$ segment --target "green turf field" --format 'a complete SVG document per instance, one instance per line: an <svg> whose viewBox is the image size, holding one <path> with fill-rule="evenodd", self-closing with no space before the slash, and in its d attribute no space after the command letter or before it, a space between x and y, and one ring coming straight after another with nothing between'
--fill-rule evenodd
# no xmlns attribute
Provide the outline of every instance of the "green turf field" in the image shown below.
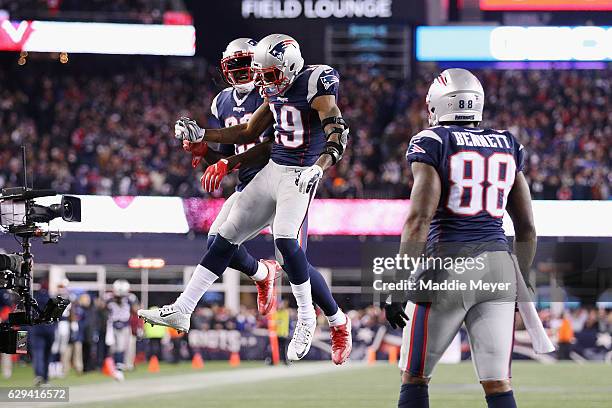
<svg viewBox="0 0 612 408"><path fill-rule="evenodd" d="M177 375L194 372L190 363L171 364L162 362L160 365L160 371L156 374L149 373L145 364L137 365L133 371L128 371L125 373L127 380L144 378L155 376ZM113 383L115 380L107 376L105 376L99 371L78 375L73 371L65 378L56 378L51 380L51 385L60 387L82 385L100 383ZM21 365L14 367L13 376L9 379L0 378L0 387L16 386L23 387L28 387L32 386L34 375L31 365ZM232 369L225 361L213 361L205 363L206 372L213 371L222 371ZM264 365L260 362L243 362L240 368L260 366Z"/></svg>
<svg viewBox="0 0 612 408"><path fill-rule="evenodd" d="M168 406L216 408L252 407L279 408L341 407L360 408L395 407L399 382L398 370L391 365L381 364L374 367L363 367L295 378L279 379L263 382L254 381L233 386L226 385L188 391L83 405L89 407L149 407L153 404ZM595 408L612 407L612 365L563 363L548 365L525 362L514 362L513 367L515 391L520 408ZM437 369L430 388L431 407L485 407L484 399L475 379L471 363L464 363L459 365L440 365ZM176 365L162 364L158 374L147 373L146 366L140 366L135 371L127 373L127 381L160 378L194 373L189 363ZM64 379L53 380L53 386L73 386L97 384L112 384L113 380L98 373L89 373L82 376L71 375ZM249 376L249 368L262 367L260 362L244 362L238 369L232 368L225 362L207 362L203 373L213 373L236 369L237 374ZM17 367L11 380L0 380L0 386L30 386L32 379L31 367Z"/></svg>
<svg viewBox="0 0 612 408"><path fill-rule="evenodd" d="M82 405L89 407L128 407L133 408L157 406L220 408L309 408L313 407L356 408L396 407L399 384L398 370L386 363L373 367L362 367L294 378L280 379L264 382L253 382L231 386L214 387L180 393L167 394L95 404ZM514 384L519 408L612 408L612 365L563 363L548 365L517 361L513 366ZM487 407L469 362L458 365L439 365L430 388L431 407L449 407L458 408Z"/></svg>

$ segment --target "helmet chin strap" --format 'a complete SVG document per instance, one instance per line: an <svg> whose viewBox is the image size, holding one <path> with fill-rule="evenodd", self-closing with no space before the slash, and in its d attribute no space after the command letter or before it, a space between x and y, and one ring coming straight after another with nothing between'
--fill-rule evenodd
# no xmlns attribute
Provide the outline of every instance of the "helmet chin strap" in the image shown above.
<svg viewBox="0 0 612 408"><path fill-rule="evenodd" d="M255 86L254 82L248 82L250 83L233 85L234 88L238 93L243 95L248 93L252 91L255 87Z"/></svg>

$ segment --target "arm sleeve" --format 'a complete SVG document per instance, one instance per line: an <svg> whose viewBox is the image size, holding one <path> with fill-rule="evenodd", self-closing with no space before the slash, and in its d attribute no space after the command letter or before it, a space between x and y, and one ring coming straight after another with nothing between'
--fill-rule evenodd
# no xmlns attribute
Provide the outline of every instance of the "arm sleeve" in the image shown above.
<svg viewBox="0 0 612 408"><path fill-rule="evenodd" d="M208 128L213 129L217 129L221 128L221 125L219 120L216 116L212 115L210 115L208 119Z"/></svg>
<svg viewBox="0 0 612 408"><path fill-rule="evenodd" d="M222 118L219 117L218 106L218 99L221 93L215 96L211 103L209 122L209 128L216 129L222 128ZM208 143L209 147L213 150L223 155L228 156L235 154L234 144Z"/></svg>
<svg viewBox="0 0 612 408"><path fill-rule="evenodd" d="M222 128L221 124L221 120L219 118L218 108L217 104L218 100L220 94L217 94L213 99L211 103L210 110L209 120L208 124L209 128L216 129Z"/></svg>
<svg viewBox="0 0 612 408"><path fill-rule="evenodd" d="M339 73L334 69L326 65L320 65L313 70L308 82L308 94L307 99L310 104L314 98L324 95L332 95L338 98L340 80Z"/></svg>
<svg viewBox="0 0 612 408"><path fill-rule="evenodd" d="M438 169L440 167L443 148L443 142L439 135L432 130L426 129L414 136L411 140L406 154L406 158L409 163L416 162L420 162L428 164Z"/></svg>
<svg viewBox="0 0 612 408"><path fill-rule="evenodd" d="M514 156L516 164L516 172L520 172L524 170L526 157L526 152L523 145L509 132L506 131L505 133L508 139L512 141L513 146L514 150Z"/></svg>
<svg viewBox="0 0 612 408"><path fill-rule="evenodd" d="M518 143L517 144L516 160L517 166L517 172L522 171L524 170L525 164L525 150L522 144Z"/></svg>

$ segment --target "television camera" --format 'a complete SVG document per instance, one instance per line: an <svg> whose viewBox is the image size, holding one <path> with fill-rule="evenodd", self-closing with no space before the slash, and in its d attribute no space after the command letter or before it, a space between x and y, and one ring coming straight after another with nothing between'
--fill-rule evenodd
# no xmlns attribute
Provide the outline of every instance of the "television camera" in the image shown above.
<svg viewBox="0 0 612 408"><path fill-rule="evenodd" d="M33 295L33 286L31 240L35 238L42 238L43 243L57 243L61 233L43 229L39 224L48 223L52 220L59 217L68 222L81 222L81 203L78 197L63 195L60 203L46 206L35 203L36 198L53 196L57 194L54 190L27 188L26 159L25 148L21 147L24 173L24 187L5 188L1 190L0 199L1 218L0 223L6 233L12 234L20 244L22 252L18 254L23 258L20 269L0 271L0 289L11 290L17 294L19 298L17 306L14 311L9 314L7 320L0 323L0 352L11 354L27 354L27 331L21 330L23 326L31 326L50 323L58 321L69 304L68 300L59 296L50 299L44 307L39 306Z"/></svg>

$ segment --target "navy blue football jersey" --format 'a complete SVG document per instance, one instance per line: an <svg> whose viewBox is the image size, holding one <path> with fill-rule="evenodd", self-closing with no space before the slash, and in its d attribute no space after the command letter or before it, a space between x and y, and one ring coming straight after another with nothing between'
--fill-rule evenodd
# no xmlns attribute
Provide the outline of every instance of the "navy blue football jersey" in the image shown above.
<svg viewBox="0 0 612 408"><path fill-rule="evenodd" d="M314 98L323 95L333 95L338 99L339 76L336 70L326 65L311 65L305 67L298 75L290 87L281 95L271 96L268 100L275 119L274 132L274 143L272 149L271 158L276 164L292 166L312 166L325 149L326 137L317 111L311 108L311 103Z"/></svg>
<svg viewBox="0 0 612 408"><path fill-rule="evenodd" d="M489 248L508 248L507 241L502 226L503 217L508 196L514 182L516 173L523 168L523 147L509 131L453 126L437 126L422 131L412 138L406 155L408 162L422 162L433 166L440 176L442 189L439 203L431 224L428 239L428 247L437 242L461 242L490 243Z"/></svg>
<svg viewBox="0 0 612 408"><path fill-rule="evenodd" d="M211 106L212 119L209 122L209 128L223 128L245 123L249 120L257 108L263 103L263 99L256 89L242 96L234 89L229 87L220 92L213 100ZM220 144L216 150L225 155L231 155L243 153L268 138L272 135L272 128L270 128L257 140L252 143L241 145L226 145ZM236 188L240 192L254 177L264 166L257 166L255 167L240 167L238 171L239 183Z"/></svg>

